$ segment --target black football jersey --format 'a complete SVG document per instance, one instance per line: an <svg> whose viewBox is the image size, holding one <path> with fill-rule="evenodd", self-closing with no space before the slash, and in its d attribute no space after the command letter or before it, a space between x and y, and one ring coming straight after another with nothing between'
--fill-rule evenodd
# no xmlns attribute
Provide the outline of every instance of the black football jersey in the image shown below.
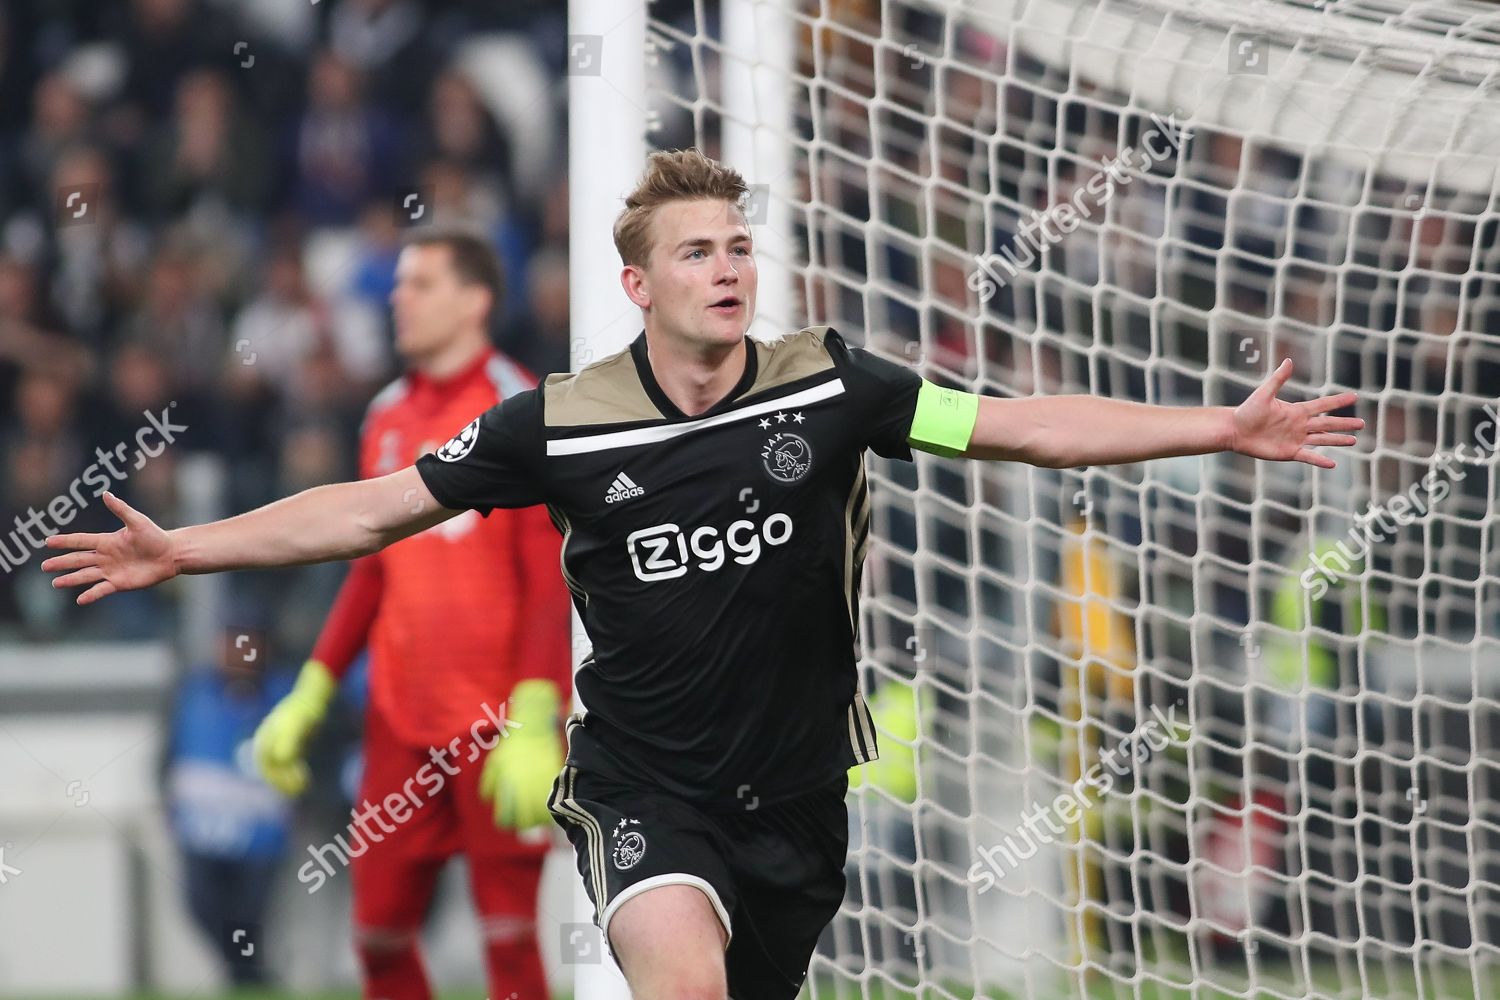
<svg viewBox="0 0 1500 1000"><path fill-rule="evenodd" d="M856 681L858 598L871 510L863 460L867 447L883 457L912 459L907 441L922 380L914 371L849 346L832 328L815 326L769 344L745 338L745 374L725 398L701 415L686 416L663 393L650 370L644 332L626 350L575 373L551 375L535 390L513 394L416 466L434 497L446 508L479 510L545 504L564 539L561 567L592 646L575 679L587 714L570 741L570 762L577 767L650 780L673 793L702 803L769 801L800 794L877 755L873 726Z"/></svg>

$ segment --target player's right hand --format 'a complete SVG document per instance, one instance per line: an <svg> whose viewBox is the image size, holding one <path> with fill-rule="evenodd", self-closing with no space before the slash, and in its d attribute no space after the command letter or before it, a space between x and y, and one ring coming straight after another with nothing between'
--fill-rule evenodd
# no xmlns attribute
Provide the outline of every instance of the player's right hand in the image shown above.
<svg viewBox="0 0 1500 1000"><path fill-rule="evenodd" d="M112 533L81 533L53 535L46 540L47 548L76 550L44 560L40 567L45 572L72 571L51 581L54 588L92 585L75 599L77 604L86 605L117 592L147 588L178 575L168 533L107 490L102 496L105 506L123 522L124 527Z"/></svg>
<svg viewBox="0 0 1500 1000"><path fill-rule="evenodd" d="M337 687L337 681L325 665L317 660L308 660L301 670L292 691L272 708L253 736L253 755L257 768L264 780L283 795L294 797L304 790L308 781L308 770L304 757L306 743L323 719Z"/></svg>

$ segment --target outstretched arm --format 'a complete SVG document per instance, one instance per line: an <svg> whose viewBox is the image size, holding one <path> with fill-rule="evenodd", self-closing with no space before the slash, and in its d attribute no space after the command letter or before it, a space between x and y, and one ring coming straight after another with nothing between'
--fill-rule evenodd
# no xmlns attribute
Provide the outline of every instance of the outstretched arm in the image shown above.
<svg viewBox="0 0 1500 1000"><path fill-rule="evenodd" d="M104 503L125 525L113 533L56 534L47 540L48 548L74 550L43 561L41 568L49 572L69 571L53 580L53 587L87 586L76 602L85 605L116 592L153 586L177 575L298 565L364 556L454 516L459 512L439 506L413 465L384 477L315 487L244 514L211 523L166 531L113 495L105 492Z"/></svg>
<svg viewBox="0 0 1500 1000"><path fill-rule="evenodd" d="M1296 403L1276 398L1293 371L1292 362L1286 359L1240 406L1198 407L1159 406L1084 395L1006 399L980 396L971 437L960 454L969 458L1013 460L1051 468L1130 463L1155 458L1232 451L1260 459L1301 462L1323 468L1334 468L1334 460L1310 449L1322 446L1352 446L1357 440L1345 432L1363 428L1363 419L1327 415L1356 401L1357 393L1349 392Z"/></svg>

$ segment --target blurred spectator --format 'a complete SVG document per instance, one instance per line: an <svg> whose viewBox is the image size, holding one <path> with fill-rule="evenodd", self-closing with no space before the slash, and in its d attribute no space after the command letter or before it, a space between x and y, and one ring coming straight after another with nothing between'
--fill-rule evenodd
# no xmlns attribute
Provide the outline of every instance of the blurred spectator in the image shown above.
<svg viewBox="0 0 1500 1000"><path fill-rule="evenodd" d="M357 394L373 389L390 360L379 318L369 306L354 302L329 302L316 297L308 286L299 251L293 248L276 249L265 265L262 290L248 302L233 324L233 378L256 378L276 388L295 409L306 404L311 390L301 380L312 373L303 363L319 352L332 352L343 374L359 385L353 391Z"/></svg>
<svg viewBox="0 0 1500 1000"><path fill-rule="evenodd" d="M316 57L309 76L308 107L297 126L294 138L292 204L311 226L340 226L353 224L361 207L374 198L393 189L397 174L401 147L399 133L390 115L366 99L358 70L337 54L326 50Z"/></svg>
<svg viewBox="0 0 1500 1000"><path fill-rule="evenodd" d="M441 159L462 168L475 183L505 194L507 201L512 200L511 153L501 132L470 81L458 72L446 71L434 80L428 103L427 125L419 147L422 161Z"/></svg>
<svg viewBox="0 0 1500 1000"><path fill-rule="evenodd" d="M396 263L402 244L400 232L396 224L393 206L387 200L368 203L360 214L360 234L358 255L348 290L356 300L379 309L384 308L395 285L394 276Z"/></svg>
<svg viewBox="0 0 1500 1000"><path fill-rule="evenodd" d="M529 273L529 286L525 312L508 326L501 342L502 349L539 376L571 370L570 359L571 336L569 322L570 292L568 255L562 247L552 247L539 252L532 261Z"/></svg>
<svg viewBox="0 0 1500 1000"><path fill-rule="evenodd" d="M436 159L425 164L419 172L420 186L430 194L433 204L431 209L435 223L442 225L466 224L490 232L500 225L504 206L499 192L476 181L463 164L454 160Z"/></svg>
<svg viewBox="0 0 1500 1000"><path fill-rule="evenodd" d="M124 442L133 453L138 446L135 434L151 427L151 435L139 443L147 460L125 462L123 475L109 474L116 482L109 488L169 520L177 499L170 478L178 451L199 451L216 445L221 431L209 423L218 403L215 399L208 408L177 397L168 361L151 348L136 342L122 345L110 358L103 391L90 408L85 429L90 459L97 458L100 450L107 452ZM165 421L173 428L170 446L157 453L156 439L162 435L153 428ZM113 527L112 515L104 514L105 527Z"/></svg>
<svg viewBox="0 0 1500 1000"><path fill-rule="evenodd" d="M226 21L205 11L198 0L134 0L129 5L127 18L116 33L129 59L118 117L121 137L138 138L151 123L168 117L182 77L191 70L209 64L223 64L231 50L232 41L224 30Z"/></svg>
<svg viewBox="0 0 1500 1000"><path fill-rule="evenodd" d="M52 258L43 272L51 275L51 301L72 331L97 347L105 338L108 330L128 306L135 292L134 279L149 253L148 234L123 216L116 189L116 173L104 153L93 146L73 148L58 158L45 199L38 206L52 226Z"/></svg>
<svg viewBox="0 0 1500 1000"><path fill-rule="evenodd" d="M261 633L227 626L220 637L217 662L190 668L178 689L166 754L166 794L172 831L182 855L188 908L200 933L221 957L227 976L237 987L267 983L262 934L273 877L287 851L290 826L290 804L261 781L250 762L249 743L255 728L273 705L291 689L291 675L284 670L268 671Z"/></svg>
<svg viewBox="0 0 1500 1000"><path fill-rule="evenodd" d="M107 440L112 436L117 439L123 429L139 424L145 411L157 411L170 405L172 401L171 373L166 360L143 343L125 343L110 357L104 393L93 419L91 429L96 444L107 446L114 442Z"/></svg>
<svg viewBox="0 0 1500 1000"><path fill-rule="evenodd" d="M37 290L34 268L14 258L0 255L0 425L12 409L15 385L25 370L45 371L66 380L73 388L79 388L94 372L93 356L51 325L39 325L48 311L43 309Z"/></svg>
<svg viewBox="0 0 1500 1000"><path fill-rule="evenodd" d="M0 254L0 320L27 327L39 327L56 330L61 329L61 318L39 294L37 269L33 264L12 255Z"/></svg>
<svg viewBox="0 0 1500 1000"><path fill-rule="evenodd" d="M44 510L49 500L65 490L68 482L84 464L85 448L77 429L76 401L69 383L53 375L33 371L23 376L17 388L14 424L8 428L0 445L6 455L5 498L7 505L21 511L31 506Z"/></svg>
<svg viewBox="0 0 1500 1000"><path fill-rule="evenodd" d="M71 384L66 379L32 370L21 377L15 395L15 409L10 423L0 425L0 569L6 574L0 585L0 619L18 622L27 636L39 639L63 635L68 621L78 618L77 607L43 580L45 576L35 570L44 537L66 524L69 530L78 530L76 499L58 502L89 460L76 416L77 401Z"/></svg>
<svg viewBox="0 0 1500 1000"><path fill-rule="evenodd" d="M252 213L264 208L267 178L261 138L241 117L233 93L221 73L200 69L184 76L177 91L173 119L155 130L144 152L142 173L145 205L153 218L162 222L196 211Z"/></svg>
<svg viewBox="0 0 1500 1000"><path fill-rule="evenodd" d="M424 37L424 25L428 18L423 6L410 0L347 0L333 9L329 22L329 41L331 49L366 76L371 94L383 104L402 114L417 113L433 70L433 57Z"/></svg>
<svg viewBox="0 0 1500 1000"><path fill-rule="evenodd" d="M59 159L70 148L86 144L89 137L89 109L85 98L72 81L63 73L55 71L40 79L32 96L33 110L31 130L20 145L18 180L24 190L37 194L45 191Z"/></svg>
<svg viewBox="0 0 1500 1000"><path fill-rule="evenodd" d="M217 305L204 296L195 262L185 249L165 245L155 257L146 276L145 291L139 307L125 327L125 340L142 345L170 360L174 390L181 394L203 399L212 394L225 359L227 335Z"/></svg>

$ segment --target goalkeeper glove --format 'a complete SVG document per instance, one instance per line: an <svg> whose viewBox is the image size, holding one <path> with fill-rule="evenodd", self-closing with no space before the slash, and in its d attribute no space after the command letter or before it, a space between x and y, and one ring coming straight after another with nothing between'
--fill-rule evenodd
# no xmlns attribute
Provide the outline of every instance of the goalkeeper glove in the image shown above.
<svg viewBox="0 0 1500 1000"><path fill-rule="evenodd" d="M253 754L257 768L265 781L282 794L291 797L301 794L308 782L308 770L303 756L306 741L322 721L339 683L323 663L310 659L303 666L291 692L275 705L258 727L253 738Z"/></svg>
<svg viewBox="0 0 1500 1000"><path fill-rule="evenodd" d="M930 692L920 691L909 683L892 681L885 684L877 691L870 705L871 715L881 740L879 758L855 769L850 781L851 790L860 787L867 777L872 787L882 790L902 802L914 802L917 796L917 756L914 744L921 730L921 716L932 709Z"/></svg>
<svg viewBox="0 0 1500 1000"><path fill-rule="evenodd" d="M487 754L480 780L480 798L492 803L496 826L522 831L551 822L547 804L554 781L565 760L557 723L561 701L558 686L549 680L529 679L517 684L510 698L510 707L501 741Z"/></svg>

